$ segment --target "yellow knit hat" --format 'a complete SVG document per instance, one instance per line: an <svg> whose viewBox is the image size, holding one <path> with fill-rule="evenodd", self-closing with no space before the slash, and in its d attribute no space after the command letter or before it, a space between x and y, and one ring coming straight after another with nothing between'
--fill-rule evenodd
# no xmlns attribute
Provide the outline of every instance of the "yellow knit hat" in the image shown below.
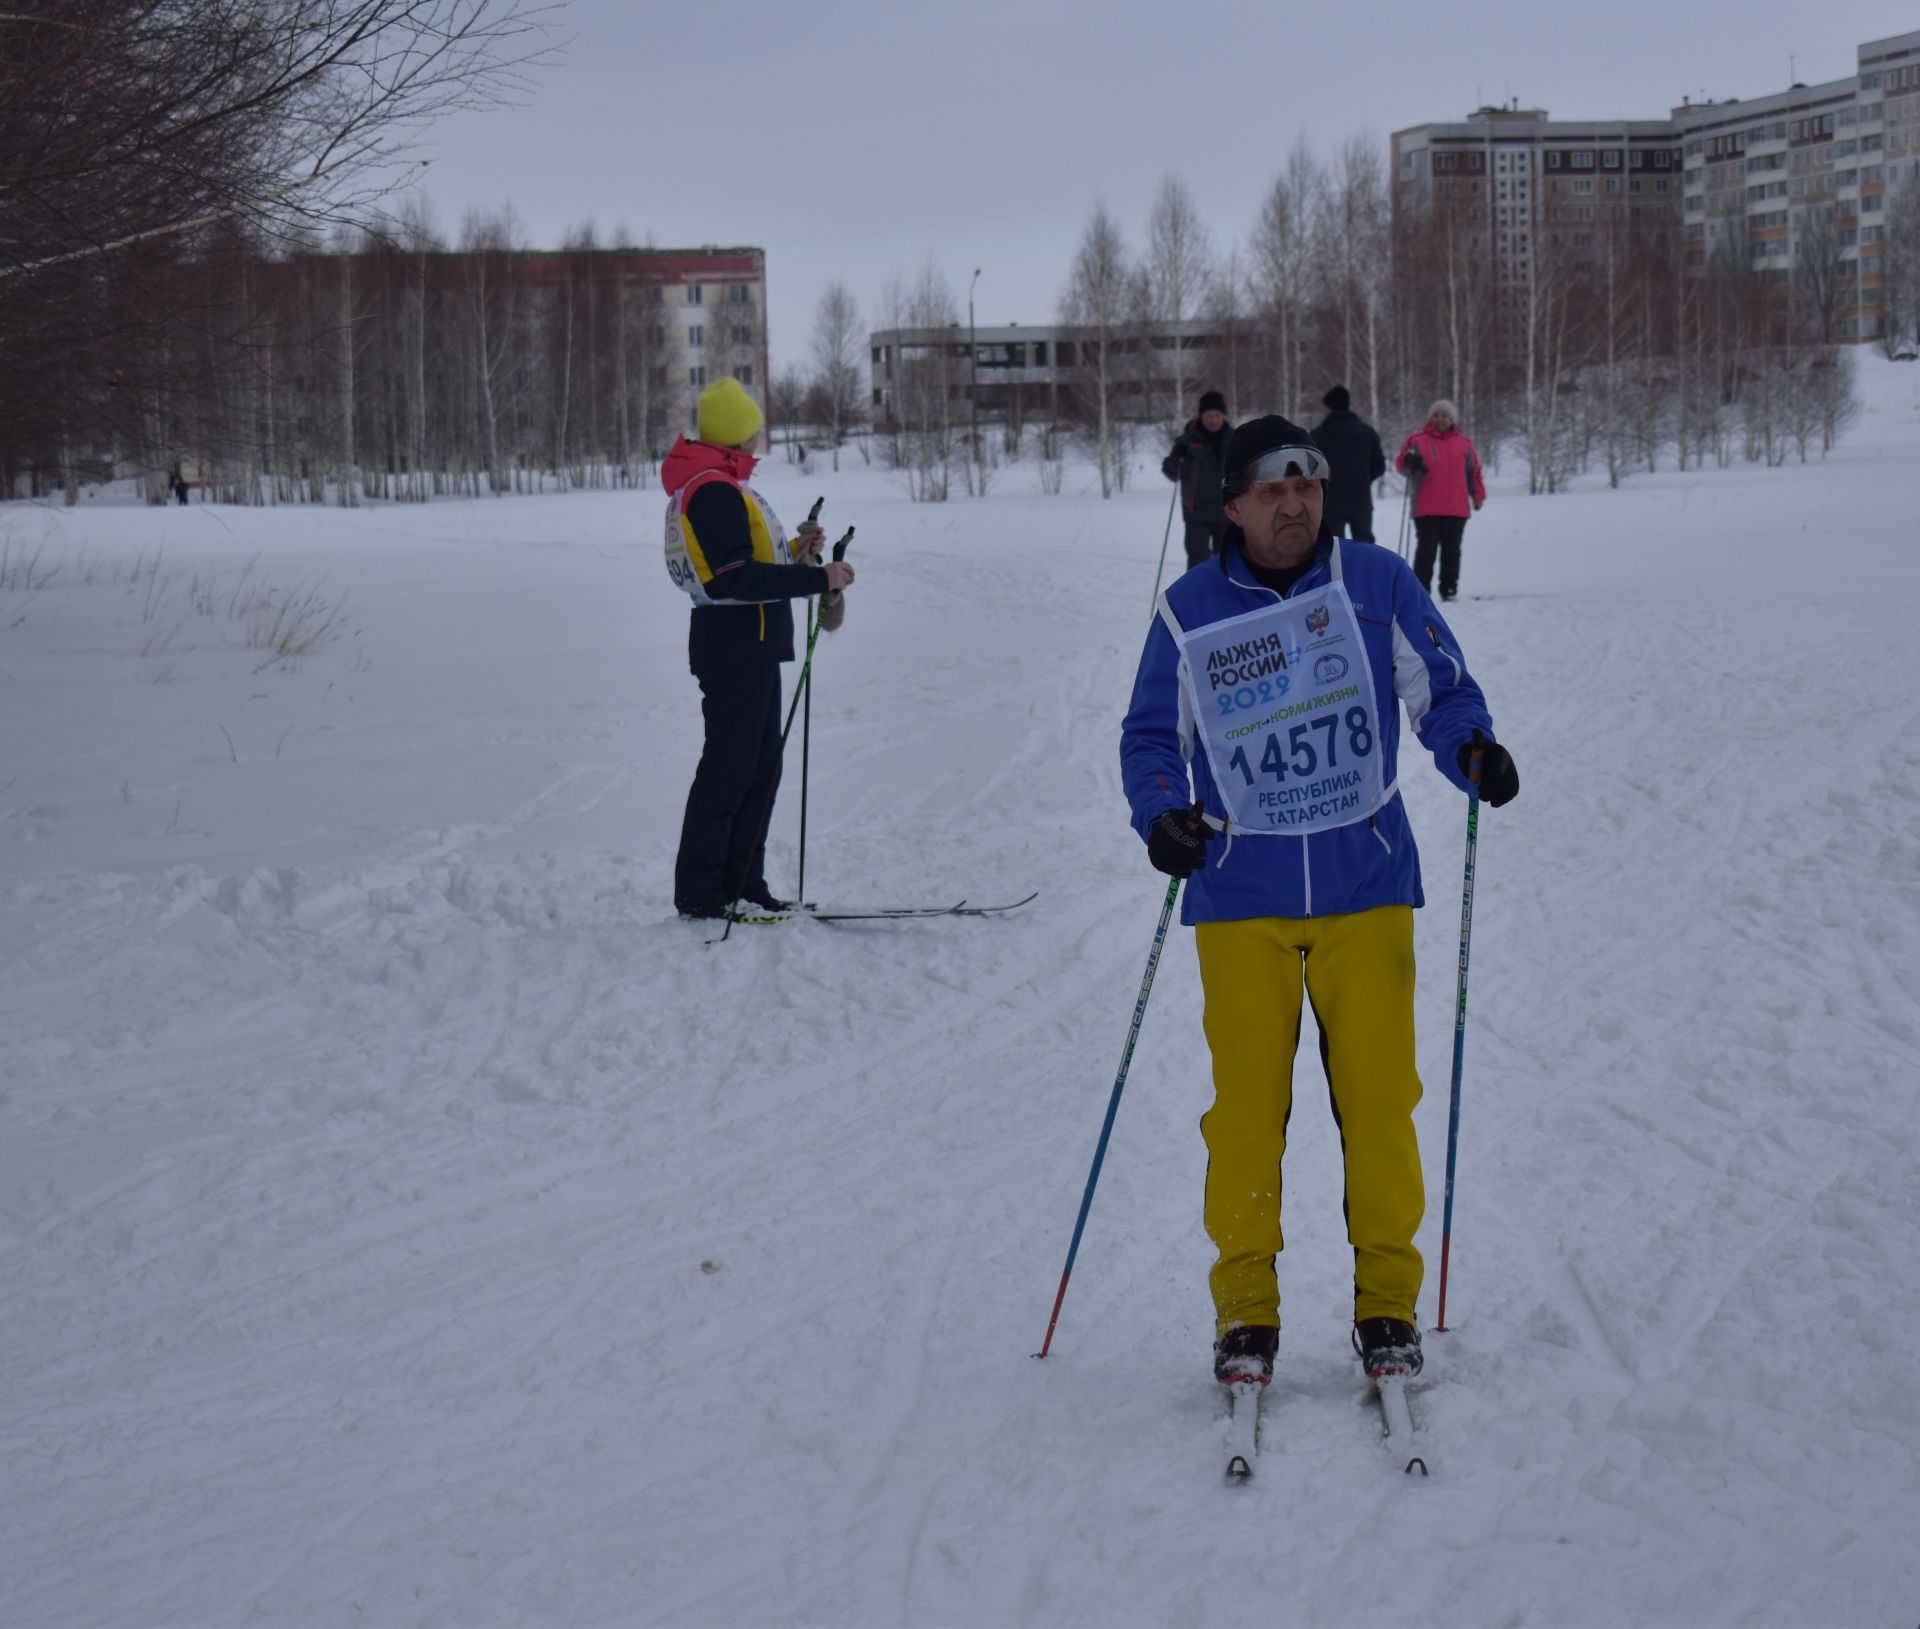
<svg viewBox="0 0 1920 1629"><path fill-rule="evenodd" d="M701 392L697 404L697 424L699 440L711 445L730 447L742 446L756 437L764 423L764 416L760 407L734 378L721 379Z"/></svg>

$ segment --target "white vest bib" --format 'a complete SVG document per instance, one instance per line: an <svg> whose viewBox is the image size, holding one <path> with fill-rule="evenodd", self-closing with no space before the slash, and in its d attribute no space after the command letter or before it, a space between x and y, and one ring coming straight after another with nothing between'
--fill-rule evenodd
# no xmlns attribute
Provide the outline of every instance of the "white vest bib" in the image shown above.
<svg viewBox="0 0 1920 1629"><path fill-rule="evenodd" d="M1304 835L1365 820L1387 802L1373 672L1352 604L1337 574L1334 582L1312 591L1178 636L1182 680L1199 737L1231 831L1241 835Z"/></svg>

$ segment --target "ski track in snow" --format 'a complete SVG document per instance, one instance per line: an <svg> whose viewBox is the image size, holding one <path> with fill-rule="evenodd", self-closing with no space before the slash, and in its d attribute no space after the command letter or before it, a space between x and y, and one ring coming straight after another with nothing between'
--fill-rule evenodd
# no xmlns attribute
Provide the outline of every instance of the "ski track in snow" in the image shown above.
<svg viewBox="0 0 1920 1629"><path fill-rule="evenodd" d="M657 565L657 493L363 511L0 510L66 572L1 604L0 980L0 1624L1105 1624L1109 1623L1910 1624L1920 1610L1920 1412L1911 1393L1920 1065L1920 725L1904 654L1920 574L1908 476L1920 381L1863 357L1870 415L1826 465L1637 476L1623 489L1527 500L1510 469L1469 531L1456 629L1521 770L1522 798L1483 814L1449 1319L1412 1401L1432 1479L1404 1478L1346 1345L1350 1260L1339 1228L1338 1151L1310 1034L1295 1075L1281 1353L1254 1483L1225 1487L1199 1211L1208 1082L1189 934L1171 937L1051 1358L1034 1362L1163 891L1124 822L1115 753L1166 504L1156 478L1117 501L1029 496L1016 466L985 501L916 508L878 470L812 475L764 465L777 501L860 522L850 620L816 658L807 891L838 904L1041 898L1008 918L739 928L725 947L670 917L670 862L698 735L681 606ZM1410 738L1401 765L1429 894L1418 924L1430 1326L1437 1284L1464 808ZM262 670L231 627L147 606L105 567L159 545L179 569L330 581L353 597L352 631L295 671ZM800 764L795 730L770 874L792 883Z"/></svg>

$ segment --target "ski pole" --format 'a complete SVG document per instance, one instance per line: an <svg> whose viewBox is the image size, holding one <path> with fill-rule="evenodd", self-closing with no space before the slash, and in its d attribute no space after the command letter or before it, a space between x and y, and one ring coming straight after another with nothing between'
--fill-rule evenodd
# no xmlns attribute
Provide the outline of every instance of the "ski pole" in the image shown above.
<svg viewBox="0 0 1920 1629"><path fill-rule="evenodd" d="M809 631L806 655L780 736L779 749L782 756L791 731L795 715L809 691L811 665L824 617L824 598L821 614L816 620L810 600L808 613ZM856 527L850 526L832 547L831 558L836 562L843 561ZM761 831L754 852L765 843L771 824L773 809L771 800L762 819ZM727 906L726 926L719 939L708 943L725 943L730 937L731 928L736 918L733 902ZM810 514L810 519L819 512L821 498ZM804 831L804 796L805 772L803 763L803 835ZM743 877L732 891L736 894Z"/></svg>
<svg viewBox="0 0 1920 1629"><path fill-rule="evenodd" d="M1163 540L1153 593L1153 605L1157 605L1174 512L1180 492L1180 483L1175 480L1170 498L1169 510L1165 528L1163 532ZM1152 605L1150 605L1150 618L1152 614Z"/></svg>
<svg viewBox="0 0 1920 1629"><path fill-rule="evenodd" d="M1447 1332L1445 1317L1463 1066L1472 911L1475 877L1479 799L1478 792L1483 753L1476 747L1470 756L1467 774L1473 789L1469 796L1457 984L1457 995L1444 1202L1438 1321L1435 1332Z"/></svg>
<svg viewBox="0 0 1920 1629"><path fill-rule="evenodd" d="M1397 551L1402 559L1407 559L1407 543L1408 525L1412 491L1412 483L1410 479L1403 483L1403 506L1397 541Z"/></svg>
<svg viewBox="0 0 1920 1629"><path fill-rule="evenodd" d="M1104 1159L1159 960L1182 879L1175 877L1170 882L1137 998L1120 1065L1099 1137L1043 1345L1035 1356L1043 1359L1048 1355ZM1195 815L1201 813L1200 804L1195 804Z"/></svg>
<svg viewBox="0 0 1920 1629"><path fill-rule="evenodd" d="M802 769L800 801L797 898L804 903L808 792L810 751L811 687L809 674L804 691ZM813 599L808 599L809 647L813 644L818 632L818 620Z"/></svg>
<svg viewBox="0 0 1920 1629"><path fill-rule="evenodd" d="M806 654L781 734L781 747L783 751L810 679L810 669L823 617L818 622L813 618L810 606L809 617L810 628ZM831 557L836 562L844 560L845 554L856 528L850 525L847 530L833 546Z"/></svg>

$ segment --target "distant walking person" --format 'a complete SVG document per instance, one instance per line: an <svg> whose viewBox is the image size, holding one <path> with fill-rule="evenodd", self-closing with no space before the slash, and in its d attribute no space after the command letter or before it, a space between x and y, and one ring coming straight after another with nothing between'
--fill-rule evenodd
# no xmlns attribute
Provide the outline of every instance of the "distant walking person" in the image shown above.
<svg viewBox="0 0 1920 1629"><path fill-rule="evenodd" d="M1479 511L1486 497L1480 461L1472 442L1459 430L1454 403L1442 398L1432 405L1426 425L1407 437L1395 465L1414 482L1413 511L1417 537L1414 571L1422 586L1431 592L1436 550L1440 569L1439 598L1451 602L1457 594L1462 537L1469 513Z"/></svg>
<svg viewBox="0 0 1920 1629"><path fill-rule="evenodd" d="M1211 389L1200 396L1197 419L1189 422L1161 467L1165 477L1180 484L1188 568L1199 565L1214 555L1229 525L1222 495L1225 451L1232 428L1227 419L1225 398Z"/></svg>
<svg viewBox="0 0 1920 1629"><path fill-rule="evenodd" d="M764 875L766 830L781 772L780 665L795 658L791 599L822 594L822 625L832 631L845 614L841 593L854 578L850 564L820 561L821 527L806 522L791 541L765 499L748 482L757 462L750 452L764 422L760 406L729 377L707 388L698 398L697 440L679 439L662 465L662 483L670 493L666 517L666 563L672 580L693 599L688 661L702 693L705 745L688 795L675 871L675 903L682 917L700 919L725 917L736 900L777 911L788 904L772 895Z"/></svg>
<svg viewBox="0 0 1920 1629"><path fill-rule="evenodd" d="M1387 468L1380 437L1375 429L1351 410L1350 392L1337 384L1322 397L1327 413L1311 434L1312 441L1326 457L1333 472L1327 488L1326 524L1334 536L1349 536L1355 540L1375 542L1372 518L1373 483L1384 476Z"/></svg>

